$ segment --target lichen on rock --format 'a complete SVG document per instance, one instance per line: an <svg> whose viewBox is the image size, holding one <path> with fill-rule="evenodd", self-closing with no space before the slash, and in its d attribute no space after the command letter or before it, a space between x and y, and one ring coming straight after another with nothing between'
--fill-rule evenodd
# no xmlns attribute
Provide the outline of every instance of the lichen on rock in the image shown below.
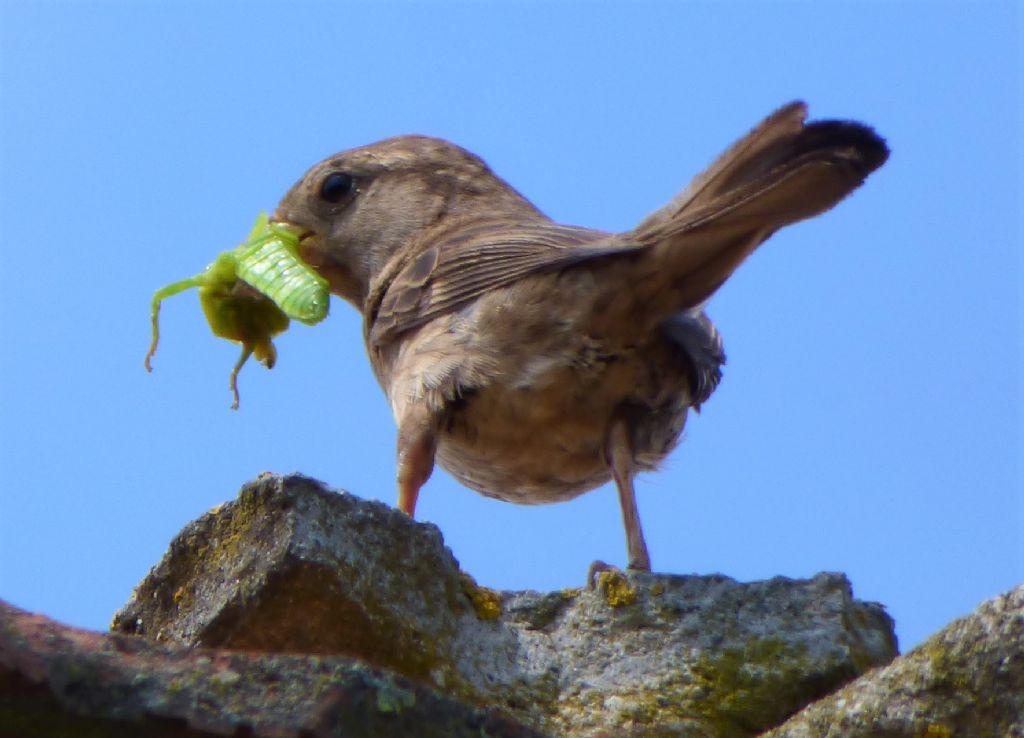
<svg viewBox="0 0 1024 738"><path fill-rule="evenodd" d="M1024 584L983 604L972 614L957 620L908 653L884 667L872 671L811 706L765 736L772 738L829 738L838 734L846 738L952 738L959 735L974 738L1019 738L1024 736Z"/></svg>
<svg viewBox="0 0 1024 738"><path fill-rule="evenodd" d="M307 477L263 475L229 502L186 527L114 621L114 630L140 634L166 643L353 656L471 703L501 710L537 730L561 736L636 735L695 735L752 736L874 665L885 663L897 652L890 619L879 606L855 601L844 576L826 573L809 580L775 579L744 584L720 575L699 577L613 571L602 572L595 588L545 592L497 592L482 586L461 570L434 526L415 522L388 506L332 491ZM398 710L403 701L385 698L381 705Z"/></svg>

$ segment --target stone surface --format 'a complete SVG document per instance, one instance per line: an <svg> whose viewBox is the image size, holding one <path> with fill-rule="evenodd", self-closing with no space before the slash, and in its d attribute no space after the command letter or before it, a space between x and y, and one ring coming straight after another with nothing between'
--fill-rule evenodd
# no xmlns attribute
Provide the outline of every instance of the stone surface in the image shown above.
<svg viewBox="0 0 1024 738"><path fill-rule="evenodd" d="M213 511L186 527L114 620L113 628L164 643L353 656L440 690L460 700L500 709L538 730L562 736L753 736L872 667L889 661L897 651L891 621L880 606L855 601L843 575L823 574L805 582L780 578L743 585L723 576L692 577L612 572L601 573L596 588L549 593L497 592L481 587L462 572L434 526L417 523L389 507L331 491L308 478L265 475L243 489L238 499Z"/></svg>
<svg viewBox="0 0 1024 738"><path fill-rule="evenodd" d="M871 672L825 699L812 705L782 726L768 733L766 738L876 738L954 738L961 735L976 738L1021 738L1024 734L1024 585L983 604L972 614L954 622L915 649L884 668Z"/></svg>
<svg viewBox="0 0 1024 738"><path fill-rule="evenodd" d="M461 703L425 687L343 657L261 654L163 646L133 636L102 634L66 627L40 616L28 614L0 601L0 738L50 738L56 736L146 737L253 736L259 738L314 738L333 736L348 738L539 738L543 736L498 714Z"/></svg>

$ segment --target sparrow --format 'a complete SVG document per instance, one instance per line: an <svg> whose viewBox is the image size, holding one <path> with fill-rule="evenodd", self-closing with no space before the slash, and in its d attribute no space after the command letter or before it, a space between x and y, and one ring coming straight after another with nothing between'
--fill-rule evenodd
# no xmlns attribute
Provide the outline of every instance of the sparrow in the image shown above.
<svg viewBox="0 0 1024 738"><path fill-rule="evenodd" d="M413 517L419 493L437 462L468 488L519 505L567 501L612 479L619 493L630 569L650 570L651 563L638 512L633 480L638 472L655 469L677 444L690 409L698 410L718 386L725 357L721 336L703 310L705 303L748 256L781 227L824 213L854 190L889 157L886 143L869 127L852 121L806 121L806 104L797 101L780 108L732 146L674 199L623 234L554 223L475 155L445 140L418 135L398 136L331 156L309 169L280 202L272 219L300 233L299 256L329 281L331 291L361 310L366 348L372 368L389 401L396 422L398 508Z"/></svg>

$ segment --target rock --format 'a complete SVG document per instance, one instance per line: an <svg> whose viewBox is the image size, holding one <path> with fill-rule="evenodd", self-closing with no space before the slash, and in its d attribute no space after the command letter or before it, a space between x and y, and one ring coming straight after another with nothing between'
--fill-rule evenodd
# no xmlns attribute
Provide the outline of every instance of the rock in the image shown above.
<svg viewBox="0 0 1024 738"><path fill-rule="evenodd" d="M29 614L0 601L0 738L38 738L60 736L194 738L231 735L275 738L337 736L347 738L481 738L544 738L539 734L495 713L461 703L425 687L343 657L261 654L163 646L133 636L102 634L66 627L40 616Z"/></svg>
<svg viewBox="0 0 1024 738"><path fill-rule="evenodd" d="M217 508L185 528L114 620L113 629L169 644L352 656L442 691L461 701L498 708L533 728L561 736L753 736L872 667L889 662L897 652L892 622L880 606L855 601L844 576L824 573L804 582L781 578L742 585L726 577L602 572L596 588L547 593L491 591L462 573L435 526L415 522L387 506L331 491L307 477L264 475L244 488L236 501Z"/></svg>
<svg viewBox="0 0 1024 738"><path fill-rule="evenodd" d="M245 486L236 501L220 506L185 527L173 541L167 554L136 589L127 605L113 618L113 631L144 635L158 642L234 649L349 655L441 687L453 675L446 671L461 616L471 611L458 567L435 526L417 524L407 516L383 504L331 492L307 477L262 475L255 483Z"/></svg>
<svg viewBox="0 0 1024 738"><path fill-rule="evenodd" d="M867 674L827 698L817 702L780 727L767 733L765 738L811 738L833 736L848 738L952 738L956 736L1015 738L1024 737L1024 584L983 604L972 614L956 621L886 667Z"/></svg>

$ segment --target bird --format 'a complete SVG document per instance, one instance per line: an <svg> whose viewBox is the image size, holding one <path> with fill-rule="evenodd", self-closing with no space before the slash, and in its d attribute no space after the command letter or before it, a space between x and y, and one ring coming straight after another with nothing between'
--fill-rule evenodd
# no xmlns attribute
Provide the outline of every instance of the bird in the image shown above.
<svg viewBox="0 0 1024 738"><path fill-rule="evenodd" d="M637 473L656 469L678 443L690 409L698 411L719 385L725 360L722 338L703 307L746 258L781 227L827 212L888 159L887 143L867 125L845 120L807 121L807 105L799 100L780 107L722 154L673 199L627 232L615 233L554 222L489 168L480 157L446 140L420 135L401 135L333 155L310 168L284 196L270 219L299 233L298 254L329 282L330 290L362 312L364 342L372 369L385 393L397 426L397 507L413 517L421 489L438 463L462 484L489 497L522 505L568 501L613 479L617 489L625 531L629 570L649 571L652 565L637 506L634 482Z"/></svg>

